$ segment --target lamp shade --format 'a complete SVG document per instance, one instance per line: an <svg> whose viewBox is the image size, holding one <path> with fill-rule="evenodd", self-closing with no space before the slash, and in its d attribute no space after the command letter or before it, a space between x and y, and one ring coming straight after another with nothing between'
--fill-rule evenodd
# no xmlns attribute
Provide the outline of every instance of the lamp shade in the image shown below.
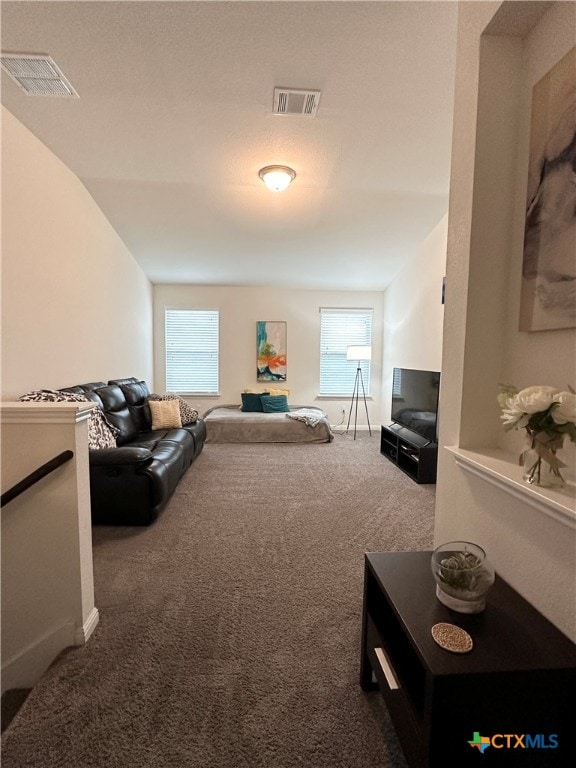
<svg viewBox="0 0 576 768"><path fill-rule="evenodd" d="M259 176L270 190L279 192L285 190L290 184L296 176L295 171L287 166L272 165L262 168L259 172Z"/></svg>
<svg viewBox="0 0 576 768"><path fill-rule="evenodd" d="M371 346L347 346L347 360L371 360Z"/></svg>

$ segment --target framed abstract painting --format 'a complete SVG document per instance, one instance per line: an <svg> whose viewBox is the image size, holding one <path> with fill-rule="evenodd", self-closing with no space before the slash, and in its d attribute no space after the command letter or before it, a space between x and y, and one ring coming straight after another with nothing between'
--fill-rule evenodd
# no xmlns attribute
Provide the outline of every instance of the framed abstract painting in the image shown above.
<svg viewBox="0 0 576 768"><path fill-rule="evenodd" d="M283 321L256 321L257 339L257 381L286 381L287 373L287 323Z"/></svg>
<svg viewBox="0 0 576 768"><path fill-rule="evenodd" d="M576 327L576 46L560 60L533 88L532 101L528 180L524 241L520 315L520 331L537 331Z"/></svg>

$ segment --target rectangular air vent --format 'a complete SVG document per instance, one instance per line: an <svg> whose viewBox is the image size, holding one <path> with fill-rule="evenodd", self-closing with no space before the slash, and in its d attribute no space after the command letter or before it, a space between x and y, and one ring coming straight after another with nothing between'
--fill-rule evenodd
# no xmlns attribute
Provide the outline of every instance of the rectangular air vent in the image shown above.
<svg viewBox="0 0 576 768"><path fill-rule="evenodd" d="M0 64L2 68L18 86L22 90L28 95L39 96L50 96L80 98L77 93L50 56L39 54L28 54L2 53L0 57Z"/></svg>
<svg viewBox="0 0 576 768"><path fill-rule="evenodd" d="M273 110L274 114L287 115L297 115L309 117L315 117L318 108L321 92L317 90L307 90L288 88L275 88L274 93L274 101Z"/></svg>

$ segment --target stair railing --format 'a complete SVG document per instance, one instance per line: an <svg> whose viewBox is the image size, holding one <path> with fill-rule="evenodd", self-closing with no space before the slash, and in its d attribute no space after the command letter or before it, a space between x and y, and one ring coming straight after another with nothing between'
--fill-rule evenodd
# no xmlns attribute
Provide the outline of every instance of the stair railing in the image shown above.
<svg viewBox="0 0 576 768"><path fill-rule="evenodd" d="M25 491L55 470L72 459L75 453L67 449L39 467L0 496L0 506L4 506L11 502Z"/></svg>

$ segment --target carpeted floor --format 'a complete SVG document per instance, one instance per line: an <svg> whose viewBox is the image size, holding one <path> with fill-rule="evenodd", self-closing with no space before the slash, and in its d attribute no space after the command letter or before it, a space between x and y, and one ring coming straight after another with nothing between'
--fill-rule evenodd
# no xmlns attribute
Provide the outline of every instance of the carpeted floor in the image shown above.
<svg viewBox="0 0 576 768"><path fill-rule="evenodd" d="M101 613L100 623L86 647L65 650L42 678L3 735L2 768L330 768L406 768L392 727L378 693L364 694L358 685L364 551L429 549L432 545L434 486L418 486L379 454L379 436L337 436L332 444L290 445L208 445L184 478L156 524L146 529L94 528L95 602Z"/></svg>

